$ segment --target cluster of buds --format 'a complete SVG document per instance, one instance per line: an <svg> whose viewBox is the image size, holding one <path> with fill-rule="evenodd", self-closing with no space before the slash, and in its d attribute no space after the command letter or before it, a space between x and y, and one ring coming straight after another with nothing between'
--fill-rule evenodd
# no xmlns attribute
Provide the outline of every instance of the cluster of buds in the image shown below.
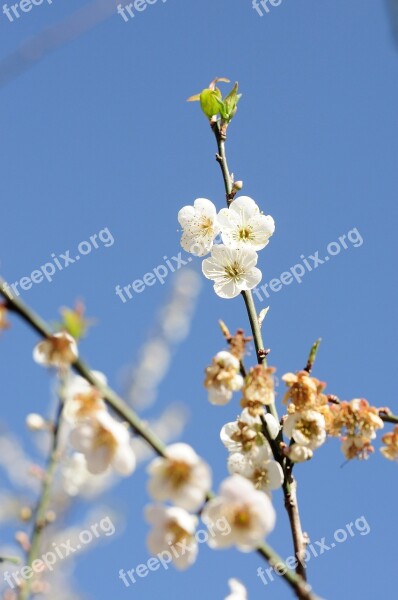
<svg viewBox="0 0 398 600"><path fill-rule="evenodd" d="M378 409L369 405L365 399L355 399L350 402L343 401L336 404L331 404L328 410L327 421L327 430L329 435L341 438L343 442L342 446L342 450L347 459L359 458L360 459L366 459L374 450L371 441L376 438L376 431L385 425L380 417Z"/></svg>

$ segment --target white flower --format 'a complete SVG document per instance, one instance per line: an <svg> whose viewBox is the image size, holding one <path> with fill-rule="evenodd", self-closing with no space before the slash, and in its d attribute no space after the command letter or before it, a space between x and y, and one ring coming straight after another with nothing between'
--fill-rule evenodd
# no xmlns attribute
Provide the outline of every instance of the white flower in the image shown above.
<svg viewBox="0 0 398 600"><path fill-rule="evenodd" d="M43 366L51 366L63 368L69 366L77 360L78 356L78 351L76 341L71 335L65 332L59 332L43 340L36 345L33 352L33 357L36 362Z"/></svg>
<svg viewBox="0 0 398 600"><path fill-rule="evenodd" d="M278 489L282 486L284 480L284 476L282 468L279 463L272 459L272 454L268 443L262 446L258 446L248 453L235 452L230 455L228 461L228 469L231 474L236 473L244 477L252 482L256 489L266 492Z"/></svg>
<svg viewBox="0 0 398 600"><path fill-rule="evenodd" d="M103 473L111 466L120 474L125 476L129 475L134 471L136 464L135 456L131 445L129 432L123 423L118 422L106 411L101 411L79 423L70 433L70 440L73 447L79 452L83 453L86 459L88 471L93 474Z"/></svg>
<svg viewBox="0 0 398 600"><path fill-rule="evenodd" d="M309 410L304 412L297 412L289 415L286 420L283 427L285 435L289 438L293 438L299 445L314 449L322 445L325 441L326 437L325 420L323 415L313 410Z"/></svg>
<svg viewBox="0 0 398 600"><path fill-rule="evenodd" d="M145 511L145 515L148 522L153 525L153 529L147 537L147 544L150 552L154 555L167 551L172 555L172 559L176 568L183 570L189 567L195 562L198 552L198 544L195 538L196 527L198 522L198 518L191 515L183 509L178 507L148 506Z"/></svg>
<svg viewBox="0 0 398 600"><path fill-rule="evenodd" d="M217 295L223 298L234 298L243 291L252 289L257 286L261 279L262 273L256 266L258 258L257 254L252 248L232 249L228 248L221 243L220 245L213 247L211 257L203 261L202 266L202 270L205 277L214 281L214 289Z"/></svg>
<svg viewBox="0 0 398 600"><path fill-rule="evenodd" d="M244 409L237 421L228 423L222 427L220 434L220 438L225 447L231 452L246 452L251 450L258 442L268 444L261 432L261 422L260 418L251 416L247 409Z"/></svg>
<svg viewBox="0 0 398 600"><path fill-rule="evenodd" d="M213 245L213 241L220 231L217 219L216 208L212 202L204 198L197 198L192 206L186 206L181 209L178 214L178 220L183 229L183 234L181 238L181 245L186 251L198 256L203 256L210 252Z"/></svg>
<svg viewBox="0 0 398 600"><path fill-rule="evenodd" d="M167 458L159 457L153 460L148 468L150 479L148 483L148 491L153 498L158 501L171 501L176 505L187 510L196 511L202 505L211 486L211 472L209 467L195 452L189 445L182 443L177 443L167 447Z"/></svg>
<svg viewBox="0 0 398 600"><path fill-rule="evenodd" d="M294 443L289 447L288 454L289 459L293 462L304 462L310 460L313 456L313 451L311 448Z"/></svg>
<svg viewBox="0 0 398 600"><path fill-rule="evenodd" d="M209 547L216 548L229 547L235 545L243 551L251 551L260 545L264 537L274 528L276 517L275 511L269 497L261 491L256 490L251 482L239 475L235 474L223 481L220 487L219 496L209 501L202 511L202 518L204 522L216 522L220 518L226 518L231 529L229 535L224 536L217 533L208 540Z"/></svg>
<svg viewBox="0 0 398 600"><path fill-rule="evenodd" d="M239 580L235 579L230 579L228 582L230 588L231 594L226 597L225 600L248 600L247 590L243 584Z"/></svg>
<svg viewBox="0 0 398 600"><path fill-rule="evenodd" d="M240 249L248 246L257 251L263 249L268 243L275 229L275 224L272 217L262 214L254 200L246 196L242 196L235 199L231 204L229 208L225 208L220 211L218 217L222 232L222 240L225 245L234 249Z"/></svg>
<svg viewBox="0 0 398 600"><path fill-rule="evenodd" d="M99 411L105 410L106 405L100 395L99 391L86 380L83 377L72 375L64 388L65 404L63 415L65 419L72 423L94 415ZM106 385L107 381L106 376L102 373L94 370L93 373L100 383Z"/></svg>
<svg viewBox="0 0 398 600"><path fill-rule="evenodd" d="M244 379L240 373L240 363L238 359L228 351L221 351L213 358L212 365L206 369L206 376L204 384L208 390L210 403L217 405L225 405L231 400L233 391L241 390Z"/></svg>

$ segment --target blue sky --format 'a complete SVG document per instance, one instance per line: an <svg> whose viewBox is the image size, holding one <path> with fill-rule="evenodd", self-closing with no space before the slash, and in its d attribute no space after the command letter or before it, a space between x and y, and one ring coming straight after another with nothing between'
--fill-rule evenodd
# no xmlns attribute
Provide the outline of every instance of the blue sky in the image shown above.
<svg viewBox="0 0 398 600"><path fill-rule="evenodd" d="M328 390L347 400L361 395L374 404L398 409L391 374L395 372L396 277L393 260L396 234L398 58L384 1L286 0L260 18L249 2L160 0L127 23L114 11L96 27L50 53L15 79L11 70L2 89L0 188L3 205L3 227L0 242L1 272L12 283L105 227L113 234L114 245L99 249L61 273L23 293L23 298L48 319L55 319L59 306L70 305L80 296L98 323L81 347L89 362L107 373L112 384L119 387L121 367L134 358L151 325L153 313L166 299L172 281L150 287L124 305L115 295L115 285L127 285L179 252L177 211L197 197L206 197L223 207L223 184L214 159L214 141L198 106L184 102L217 75L239 81L243 97L228 139L230 166L246 190L276 220L276 233L259 260L266 283L317 251L324 257L327 245L356 227L364 243L349 247L296 282L271 295L264 334L279 374L304 367L310 345L318 336L324 338L314 374L328 383ZM367 463L354 462L341 468L344 458L336 440L319 449L313 461L297 468L303 523L313 540L332 539L334 531L364 515L371 528L369 535L353 537L310 563L310 580L323 598L386 596L393 591L391 574L396 564L396 532L392 517L397 498L396 467L376 453ZM76 575L82 591L91 599L167 598L200 600L209 588L213 599L225 598L228 578L235 575L248 586L250 600L266 596L286 600L292 594L279 580L266 590L255 573L262 560L233 551L214 553L202 546L199 560L188 573L156 572L127 590L119 581L117 572L147 561L142 507L147 503L144 469L119 485L117 497L107 499L129 516L126 532L83 559ZM237 415L237 402L221 409L209 406L202 386L203 368L223 345L216 322L221 317L233 328L248 326L241 298L224 302L213 294L211 283L205 280L189 340L179 350L153 410L157 414L173 400L188 404L191 417L183 438L212 464L216 488L226 474L225 453L218 439L220 427ZM26 412L46 410L50 387L49 377L30 361L34 335L17 322L1 339L2 421L30 443L23 424ZM76 11L81 2L56 0L36 7L11 24L0 12L0 73L4 74L4 60L31 38ZM269 540L284 557L292 553L280 494L275 494L279 522Z"/></svg>

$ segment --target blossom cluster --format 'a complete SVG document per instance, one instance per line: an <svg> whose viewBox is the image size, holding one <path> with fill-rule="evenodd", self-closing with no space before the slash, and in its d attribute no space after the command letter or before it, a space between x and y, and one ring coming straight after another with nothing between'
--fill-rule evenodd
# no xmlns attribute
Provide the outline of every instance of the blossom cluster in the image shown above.
<svg viewBox="0 0 398 600"><path fill-rule="evenodd" d="M105 473L111 466L119 475L128 476L135 470L136 460L131 444L130 436L127 426L123 423L116 420L109 412L99 390L81 377L70 374L69 367L78 359L78 350L76 341L69 333L59 332L40 342L35 348L33 353L34 359L38 364L59 369L64 374L64 384L62 389L63 413L64 422L69 425L69 439L73 448L84 457L85 463L88 471L93 474ZM102 385L106 386L106 378L101 372L94 372L95 379ZM34 427L34 417L30 416L30 424Z"/></svg>
<svg viewBox="0 0 398 600"><path fill-rule="evenodd" d="M240 196L231 202L228 208L223 208L217 213L216 207L210 200L203 198L196 199L193 206L185 206L178 212L178 220L183 230L181 245L188 252L201 257L211 252L211 256L202 262L202 271L206 278L214 281L214 290L221 298L234 298L242 292L252 289L258 285L262 276L261 272L256 266L258 258L257 252L265 248L274 232L275 226L273 218L262 213L253 199L247 196ZM214 245L215 239L221 234L222 243Z"/></svg>

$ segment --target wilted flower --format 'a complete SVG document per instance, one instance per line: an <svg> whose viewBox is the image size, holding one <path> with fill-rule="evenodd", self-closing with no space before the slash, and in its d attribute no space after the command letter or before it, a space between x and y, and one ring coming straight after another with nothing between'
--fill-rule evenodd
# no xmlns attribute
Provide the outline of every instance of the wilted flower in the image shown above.
<svg viewBox="0 0 398 600"><path fill-rule="evenodd" d="M204 260L202 264L202 271L206 278L214 281L214 289L217 295L223 298L233 298L239 295L243 291L252 289L257 286L261 279L262 273L256 266L258 258L257 254L252 248L232 249L222 244L213 247L211 257Z"/></svg>
<svg viewBox="0 0 398 600"><path fill-rule="evenodd" d="M292 439L301 446L305 446L311 449L314 449L320 446L324 443L326 438L325 421L324 416L313 410L309 410L304 412L299 412L288 415L283 427L284 432L287 437Z"/></svg>
<svg viewBox="0 0 398 600"><path fill-rule="evenodd" d="M229 208L224 208L219 212L218 219L220 224L223 243L230 248L237 249L241 249L245 247L250 247L257 251L263 249L268 243L275 229L274 219L261 213L259 208L252 198L246 196L242 196L237 198L230 204Z"/></svg>
<svg viewBox="0 0 398 600"><path fill-rule="evenodd" d="M290 373L286 373L282 378L288 387L283 400L284 403L291 401L294 406L294 410L301 411L311 409L315 409L327 403L327 399L322 393L323 389L325 388L326 384L313 377L311 377L307 371L302 370L296 374Z"/></svg>
<svg viewBox="0 0 398 600"><path fill-rule="evenodd" d="M219 405L224 405L232 399L232 392L241 389L243 382L243 378L240 374L240 361L228 351L221 351L213 358L212 365L206 368L206 376L204 384L209 392L209 400L212 404Z"/></svg>
<svg viewBox="0 0 398 600"><path fill-rule="evenodd" d="M354 436L349 436L341 438L343 441L341 449L346 458L350 460L355 458L362 459L367 459L370 454L374 452L374 448L371 444L369 438L356 435Z"/></svg>
<svg viewBox="0 0 398 600"><path fill-rule="evenodd" d="M150 494L156 501L170 501L181 508L194 511L198 510L204 501L211 486L211 472L209 467L195 452L189 445L182 443L177 443L167 447L167 458L161 457L156 458L149 464L148 471L150 477L148 488Z"/></svg>
<svg viewBox="0 0 398 600"><path fill-rule="evenodd" d="M78 351L75 339L69 334L65 332L59 332L38 343L34 349L33 353L33 357L36 362L41 365L62 368L68 367L78 359Z"/></svg>
<svg viewBox="0 0 398 600"><path fill-rule="evenodd" d="M72 375L64 389L65 405L63 415L69 422L73 423L95 415L96 412L105 410L106 405L101 396L100 392L85 379L83 377ZM94 370L93 374L102 384L106 385L107 381L106 376L102 373Z"/></svg>
<svg viewBox="0 0 398 600"><path fill-rule="evenodd" d="M178 214L178 220L183 229L183 234L181 238L181 245L186 251L198 256L203 256L210 252L215 238L218 234L220 230L217 218L216 207L210 200L203 198L196 199L193 206L186 206L181 209Z"/></svg>
<svg viewBox="0 0 398 600"><path fill-rule="evenodd" d="M358 435L373 440L376 436L376 430L384 427L384 424L378 413L378 409L370 406L368 402L364 399L355 399L350 402L343 401L338 404L333 404L330 408L331 417L328 432L331 436L337 436L346 434L350 436Z"/></svg>
<svg viewBox="0 0 398 600"><path fill-rule="evenodd" d="M252 451L245 453L235 452L230 455L228 461L228 469L231 474L236 473L251 481L256 489L267 492L280 488L284 480L284 476L282 468L280 464L273 460L272 453L268 443L255 447Z"/></svg>
<svg viewBox="0 0 398 600"><path fill-rule="evenodd" d="M106 411L99 411L92 416L77 424L70 434L70 440L73 447L79 452L84 454L87 464L87 468L90 473L95 474L103 473L111 466L120 474L126 476L130 475L134 471L136 464L136 459L131 445L130 436L128 430L123 423L118 422Z"/></svg>
<svg viewBox="0 0 398 600"><path fill-rule="evenodd" d="M262 365L257 365L251 369L245 379L242 390L243 396L241 403L242 408L247 408L251 415L256 416L260 415L264 413L264 406L272 404L275 400L274 383L274 379L273 375L276 369L273 367L266 367Z"/></svg>
<svg viewBox="0 0 398 600"><path fill-rule="evenodd" d="M228 536L217 535L208 539L209 546L213 548L229 547L235 545L243 551L251 551L261 544L263 537L272 531L275 525L276 515L271 501L267 495L260 491L256 490L252 483L240 475L235 474L223 481L220 488L219 496L209 501L203 509L202 518L204 522L216 522L220 518L226 518L230 526L231 530Z"/></svg>
<svg viewBox="0 0 398 600"><path fill-rule="evenodd" d="M170 552L175 567L181 570L186 569L194 563L196 559L198 551L198 544L195 538L196 527L198 522L198 518L190 514L181 508L176 507L150 506L145 509L145 515L148 522L153 525L153 529L147 537L147 545L152 555L156 555L166 551ZM169 551L172 546L172 552Z"/></svg>
<svg viewBox="0 0 398 600"><path fill-rule="evenodd" d="M398 461L398 425L396 425L393 431L386 433L382 438L382 442L386 445L380 449L380 450L385 457L390 460Z"/></svg>
<svg viewBox="0 0 398 600"><path fill-rule="evenodd" d="M248 600L247 591L245 587L241 582L233 578L228 581L231 593L224 600Z"/></svg>
<svg viewBox="0 0 398 600"><path fill-rule="evenodd" d="M220 435L221 441L230 452L248 452L258 445L268 444L262 432L262 426L261 421L258 417L254 417L245 409L237 420L237 421L227 423L221 430Z"/></svg>

